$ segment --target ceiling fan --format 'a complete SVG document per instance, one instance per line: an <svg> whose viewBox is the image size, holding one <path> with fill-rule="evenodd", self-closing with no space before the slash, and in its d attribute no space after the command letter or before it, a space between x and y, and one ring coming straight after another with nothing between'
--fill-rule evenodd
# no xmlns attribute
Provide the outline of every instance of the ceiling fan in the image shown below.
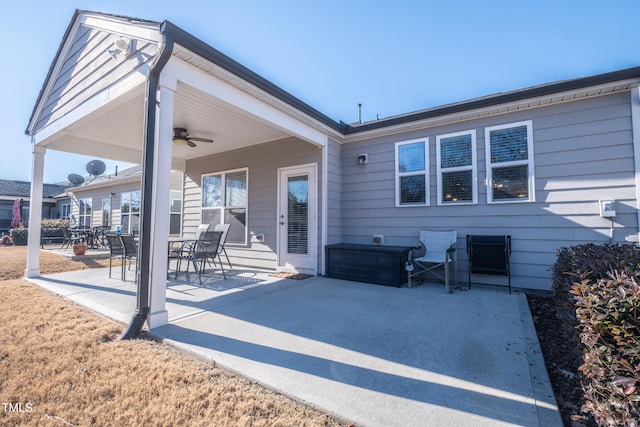
<svg viewBox="0 0 640 427"><path fill-rule="evenodd" d="M180 128L176 127L178 128L174 128L174 132L173 141L176 145L183 145L181 146L187 145L191 147L196 147L196 144L192 141L202 142L213 143L212 139L192 137L189 136L189 133L186 128Z"/></svg>

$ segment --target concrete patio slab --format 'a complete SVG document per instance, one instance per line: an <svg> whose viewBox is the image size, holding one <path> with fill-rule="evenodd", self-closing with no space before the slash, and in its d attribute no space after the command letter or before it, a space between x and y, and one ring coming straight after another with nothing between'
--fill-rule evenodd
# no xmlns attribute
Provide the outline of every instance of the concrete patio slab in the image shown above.
<svg viewBox="0 0 640 427"><path fill-rule="evenodd" d="M395 288L316 277L299 281L274 278L265 273L233 272L225 280L216 274L200 287L195 276L167 286L167 299L171 324L151 331L160 338L199 357L242 374L290 396L362 426L455 425L498 426L503 425L562 426L541 354L525 295L482 289L445 294L441 285L426 285L413 288ZM119 321L128 322L135 307L135 284L128 282L98 280L99 270L58 274L33 280L42 286Z"/></svg>

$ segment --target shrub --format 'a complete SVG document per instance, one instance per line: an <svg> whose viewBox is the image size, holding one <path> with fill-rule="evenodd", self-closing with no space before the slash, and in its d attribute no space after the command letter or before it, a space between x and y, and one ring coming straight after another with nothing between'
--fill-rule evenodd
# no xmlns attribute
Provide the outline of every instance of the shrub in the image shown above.
<svg viewBox="0 0 640 427"><path fill-rule="evenodd" d="M69 227L69 220L65 219L43 219L41 222L41 227L43 231L46 229L59 229Z"/></svg>
<svg viewBox="0 0 640 427"><path fill-rule="evenodd" d="M584 363L580 369L587 380L583 385L586 403L581 410L592 414L599 425L614 426L636 426L640 415L640 327L639 323L640 317L640 272L612 272L608 279L593 280L586 274L572 286L571 293L575 296L578 325L581 341L586 348L584 354Z"/></svg>
<svg viewBox="0 0 640 427"><path fill-rule="evenodd" d="M608 278L611 270L633 272L638 271L640 264L640 250L636 244L608 244L598 245L590 243L571 247L560 248L557 253L557 260L553 268L552 280L555 296L554 301L557 315L563 325L564 338L568 345L568 351L572 353L580 365L582 358L582 347L576 328L576 308L574 299L571 292L574 282L588 273L590 280L595 281Z"/></svg>
<svg viewBox="0 0 640 427"><path fill-rule="evenodd" d="M634 387L640 387L640 341L636 312L640 307L636 284L640 277L640 250L636 244L585 244L558 250L558 257L553 269L553 285L556 314L563 324L563 338L567 346L566 351L580 368L580 375L586 401L582 411L593 415L599 425L622 425L637 426L639 396Z"/></svg>
<svg viewBox="0 0 640 427"><path fill-rule="evenodd" d="M44 243L49 243L52 241L59 241L63 235L62 228L69 227L69 220L55 219L43 219L41 222L41 238ZM10 235L15 245L27 245L28 233L28 229L21 227L10 230Z"/></svg>

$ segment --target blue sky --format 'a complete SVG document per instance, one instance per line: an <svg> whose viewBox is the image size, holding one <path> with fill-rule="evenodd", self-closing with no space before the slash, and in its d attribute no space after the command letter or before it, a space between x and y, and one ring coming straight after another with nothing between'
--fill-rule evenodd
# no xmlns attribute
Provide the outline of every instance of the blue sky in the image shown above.
<svg viewBox="0 0 640 427"><path fill-rule="evenodd" d="M349 122L357 121L357 104L362 103L362 121L371 120L543 83L586 76L640 65L640 50L637 43L640 35L640 0L578 1L571 0L537 1L390 0L254 1L236 0L232 1L39 0L15 2L3 6L4 18L0 30L4 55L0 75L4 83L1 87L0 121L3 131L0 147L5 155L0 178L31 180L30 140L24 133L37 96L75 8L130 16L159 21L168 20L198 37L332 118ZM45 159L45 182L62 181L71 173L85 174L85 164L92 159L48 150ZM107 161L107 173L118 163Z"/></svg>

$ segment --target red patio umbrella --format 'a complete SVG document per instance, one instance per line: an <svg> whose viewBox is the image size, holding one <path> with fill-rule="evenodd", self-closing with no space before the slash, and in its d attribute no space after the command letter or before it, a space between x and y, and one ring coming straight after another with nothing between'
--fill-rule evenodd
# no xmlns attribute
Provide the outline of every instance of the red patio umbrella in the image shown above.
<svg viewBox="0 0 640 427"><path fill-rule="evenodd" d="M16 199L13 206L13 216L12 220L11 225L12 228L16 228L20 226L22 222L22 215L21 201L20 199Z"/></svg>

